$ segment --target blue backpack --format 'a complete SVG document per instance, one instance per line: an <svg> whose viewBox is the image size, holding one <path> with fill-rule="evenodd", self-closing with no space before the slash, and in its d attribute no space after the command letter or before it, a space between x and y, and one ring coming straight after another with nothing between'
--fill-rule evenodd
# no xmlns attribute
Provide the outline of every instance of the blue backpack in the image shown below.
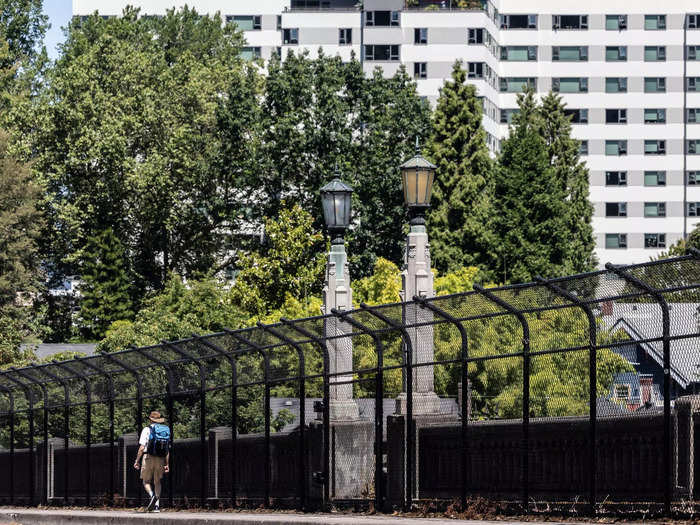
<svg viewBox="0 0 700 525"><path fill-rule="evenodd" d="M169 453L171 440L170 428L166 425L160 424L152 424L150 427L150 434L147 449L147 454L160 457L165 457Z"/></svg>

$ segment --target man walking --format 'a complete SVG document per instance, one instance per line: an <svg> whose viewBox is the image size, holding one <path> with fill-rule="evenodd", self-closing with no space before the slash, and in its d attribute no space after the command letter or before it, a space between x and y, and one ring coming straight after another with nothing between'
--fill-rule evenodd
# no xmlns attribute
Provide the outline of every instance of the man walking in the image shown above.
<svg viewBox="0 0 700 525"><path fill-rule="evenodd" d="M151 424L142 430L139 441L139 447L134 465L135 470L141 470L140 475L144 487L150 499L147 506L147 511L160 512L159 498L161 493L161 481L163 474L169 472L169 453L171 441L170 428L164 424L165 420L158 411L152 411L149 416Z"/></svg>

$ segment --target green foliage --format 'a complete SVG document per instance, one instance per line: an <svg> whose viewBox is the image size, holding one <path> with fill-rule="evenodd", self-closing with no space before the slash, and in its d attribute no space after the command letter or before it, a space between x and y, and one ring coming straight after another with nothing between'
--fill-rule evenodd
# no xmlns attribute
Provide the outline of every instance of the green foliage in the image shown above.
<svg viewBox="0 0 700 525"><path fill-rule="evenodd" d="M353 292L353 298L356 305L363 303L370 305L376 305L388 303L394 303L400 301L401 282L400 271L398 267L393 263L383 258L378 258L375 263L373 275L352 281L351 285Z"/></svg>
<svg viewBox="0 0 700 525"><path fill-rule="evenodd" d="M588 167L580 160L579 141L571 137L571 118L564 114L565 105L559 95L550 92L541 102L539 109L542 127L540 131L547 144L550 165L554 168L554 173L560 184L565 188L566 210L567 245L566 266L564 270L566 274L582 273L594 270L597 263L594 252L595 244L591 222L593 214L593 206L589 199L589 186Z"/></svg>
<svg viewBox="0 0 700 525"><path fill-rule="evenodd" d="M342 170L344 180L354 187L354 227L348 235L351 270L356 277L369 276L376 257L400 260L405 219L398 165L411 155L415 136L428 137L430 108L418 95L415 84L402 67L392 78L386 78L378 71L368 78L357 60L345 63L339 58L320 54L313 60L305 53L287 55L282 63L276 56L271 59L258 106L251 105L250 93L258 93L254 79L242 86L234 85L219 110L219 124L224 149L233 148L235 161L230 171L242 180L248 178L241 191L248 217L260 222L278 215L284 200L297 203L313 216L316 228L323 224L318 190L333 175L336 165Z"/></svg>
<svg viewBox="0 0 700 525"><path fill-rule="evenodd" d="M125 256L123 247L111 228L109 228L89 238L84 252L81 275L83 280L80 289L82 297L80 312L82 328L86 338L101 339L112 322L130 319L133 315L130 293L131 280L124 268Z"/></svg>
<svg viewBox="0 0 700 525"><path fill-rule="evenodd" d="M697 223L692 231L688 234L687 239L680 239L675 243L669 247L667 251L660 253L658 257L651 259L654 260L659 260L684 255L688 252L688 248L695 248L696 250L700 250L700 223Z"/></svg>
<svg viewBox="0 0 700 525"><path fill-rule="evenodd" d="M281 307L289 294L301 300L305 300L320 291L325 262L324 252L325 242L322 234L314 229L312 216L297 205L290 208L283 208L277 220L268 219L265 223L265 243L261 252L252 251L244 254L239 258L239 265L241 269L231 290L231 301L252 318L260 318Z"/></svg>
<svg viewBox="0 0 700 525"><path fill-rule="evenodd" d="M0 130L0 365L11 364L27 357L27 353L20 351L20 344L40 336L43 331L39 324L41 305L36 301L41 285L40 260L38 254L38 246L42 224L42 218L39 208L41 189L33 179L29 169L8 152L8 134Z"/></svg>
<svg viewBox="0 0 700 525"><path fill-rule="evenodd" d="M29 63L37 58L41 52L43 46L42 42L46 31L49 27L48 18L43 12L42 0L0 0L0 39L9 43L9 55L0 59L0 69L7 69L13 67L17 62Z"/></svg>
<svg viewBox="0 0 700 525"><path fill-rule="evenodd" d="M173 340L188 337L195 333L217 332L226 327L238 327L244 318L231 300L229 292L222 281L211 277L189 281L185 284L180 276L172 275L162 292L145 300L143 308L137 313L133 322L124 320L114 322L107 331L105 337L98 345L98 352L112 352L124 349L130 346L144 346L158 343L164 340Z"/></svg>
<svg viewBox="0 0 700 525"><path fill-rule="evenodd" d="M493 166L486 144L486 134L482 124L483 110L474 85L467 82L467 75L460 60L453 67L451 80L446 81L441 91L433 117L433 133L429 146L429 155L437 166L437 174L433 189L432 206L428 219L434 265L439 271L444 272L475 264L484 270L492 268L496 241L493 236L490 225L492 214Z"/></svg>
<svg viewBox="0 0 700 525"><path fill-rule="evenodd" d="M570 126L564 115L560 99L553 95L546 98L544 105L537 105L532 89L518 96L519 113L515 116L509 137L503 142L496 179L494 198L494 229L499 242L498 249L497 275L506 282L523 282L532 280L535 275L558 276L591 269L595 262L591 227L592 207L588 201L587 170L579 161L576 141L570 138Z"/></svg>
<svg viewBox="0 0 700 525"><path fill-rule="evenodd" d="M127 7L122 16L108 19L94 15L83 21L76 19L70 24L62 55L46 75L47 85L30 105L21 106L13 113L19 147L34 160L33 168L46 186L48 226L44 233L46 258L59 276L76 274L90 235L112 228L127 252L126 271L133 276L137 299L150 290L160 289L171 271L187 276L210 270L228 251L229 231L236 228L239 220L236 205L238 186L222 170L217 110L222 96L233 83L246 81L245 67L239 54L243 38L230 24L223 24L219 16L201 16L189 8L169 12L162 18L139 17L138 11Z"/></svg>

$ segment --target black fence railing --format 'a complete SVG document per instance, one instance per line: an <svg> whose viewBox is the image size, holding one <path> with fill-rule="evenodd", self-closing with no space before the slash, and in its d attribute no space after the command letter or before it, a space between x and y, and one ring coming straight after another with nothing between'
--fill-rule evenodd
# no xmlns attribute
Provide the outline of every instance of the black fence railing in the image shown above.
<svg viewBox="0 0 700 525"><path fill-rule="evenodd" d="M306 509L364 503L377 509L408 508L424 500L458 501L463 506L476 497L507 503L524 512L540 509L542 502L593 514L612 507L651 508L666 514L689 509L700 496L700 450L694 450L700 431L700 253L694 251L685 256L554 279L537 278L535 283L489 288L433 298L417 297L402 303L360 307L354 310L205 335L119 352L0 371L0 469L0 502L27 503L140 503L142 491L132 464L147 411L163 410L174 438L164 497L172 504L261 505Z"/></svg>

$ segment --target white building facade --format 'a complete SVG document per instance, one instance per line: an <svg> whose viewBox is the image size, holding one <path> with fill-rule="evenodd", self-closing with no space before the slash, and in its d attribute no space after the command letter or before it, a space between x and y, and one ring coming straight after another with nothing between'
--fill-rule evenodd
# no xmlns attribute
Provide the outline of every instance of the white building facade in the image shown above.
<svg viewBox="0 0 700 525"><path fill-rule="evenodd" d="M672 0L664 4L654 0L594 0L587 2L568 0L492 0L481 9L452 9L450 1L420 0L420 4L407 7L405 0L364 0L362 8L353 0L190 0L186 3L202 13L220 13L226 21L237 24L245 31L247 56L267 59L273 54L308 49L313 57L321 46L326 54L338 54L347 61L353 51L368 73L380 66L389 77L403 64L415 76L419 93L434 102L456 59L462 59L485 105L484 123L490 148L495 152L508 132L508 123L517 107L516 95L527 82L540 94L558 90L573 116L574 137L582 141L582 154L590 170L591 198L595 208L593 224L599 261L620 264L645 261L670 246L700 223L700 0ZM158 15L185 2L166 0L73 0L73 15L86 16L96 11L105 16L119 15L127 4L141 8L143 14Z"/></svg>

